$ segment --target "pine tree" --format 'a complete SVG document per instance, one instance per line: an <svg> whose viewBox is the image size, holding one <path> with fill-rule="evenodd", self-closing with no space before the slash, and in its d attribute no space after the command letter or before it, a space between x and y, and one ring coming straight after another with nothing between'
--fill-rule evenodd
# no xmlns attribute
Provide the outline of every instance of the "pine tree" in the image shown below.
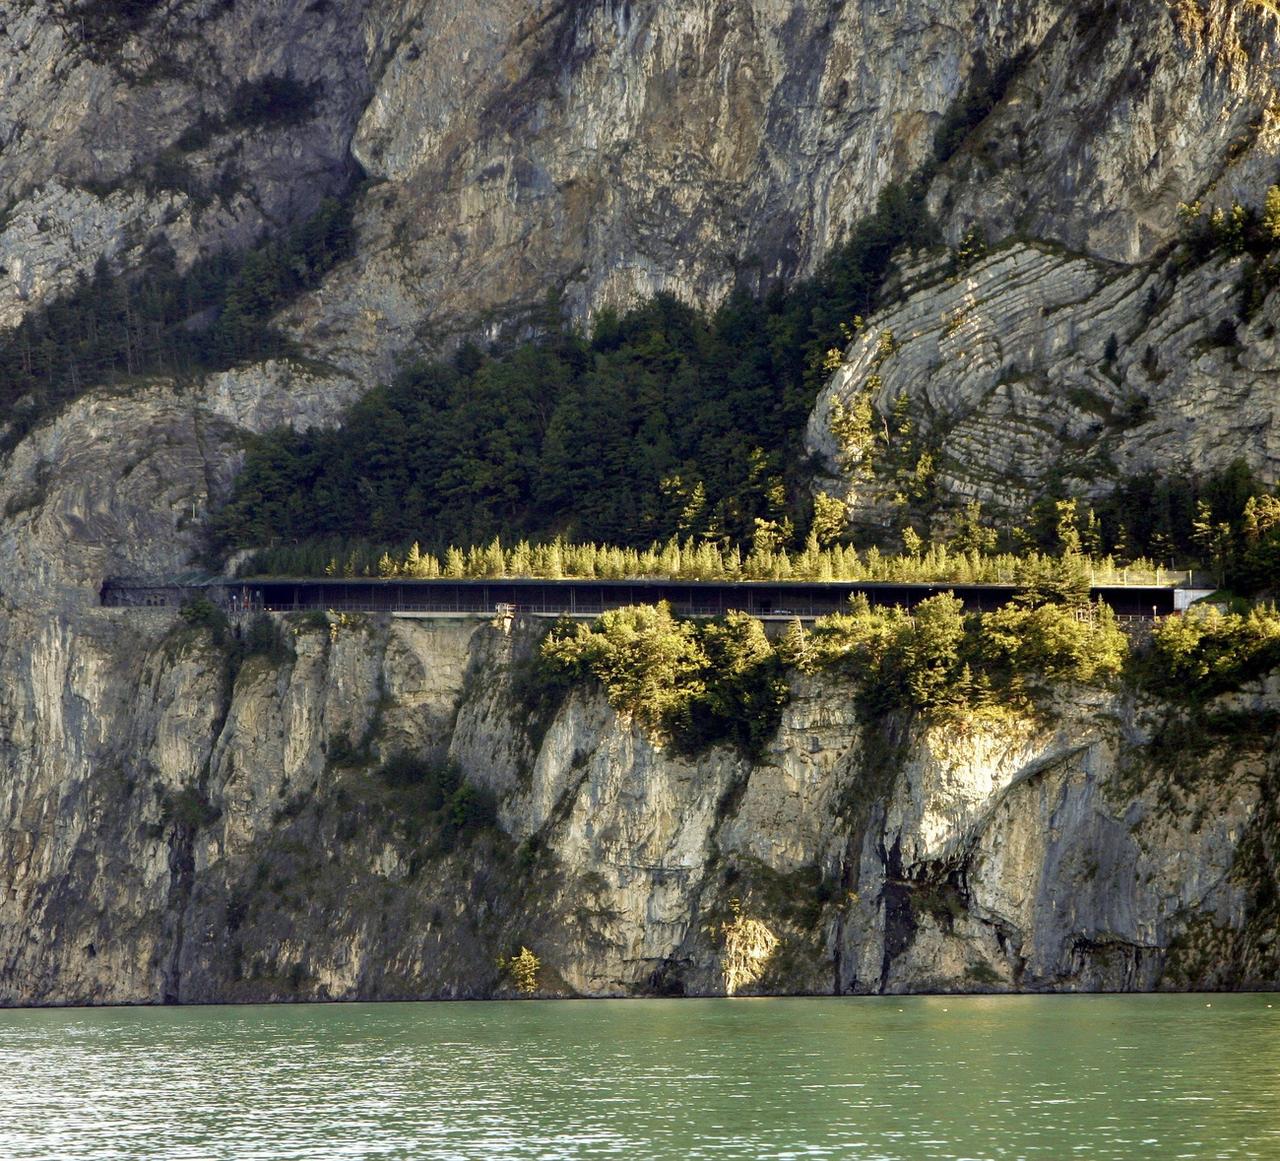
<svg viewBox="0 0 1280 1161"><path fill-rule="evenodd" d="M1054 506L1056 514L1056 532L1061 552L1065 555L1080 553L1082 545L1078 525L1078 503L1074 499L1056 501Z"/></svg>
<svg viewBox="0 0 1280 1161"><path fill-rule="evenodd" d="M526 577L533 575L533 555L528 541L521 539L511 552L510 567L511 576Z"/></svg>
<svg viewBox="0 0 1280 1161"><path fill-rule="evenodd" d="M817 492L814 497L814 514L811 528L819 546L825 548L835 543L845 530L847 519L847 506L843 501L824 492Z"/></svg>
<svg viewBox="0 0 1280 1161"><path fill-rule="evenodd" d="M415 541L407 554L404 566L404 571L407 576L418 578L424 578L427 574L424 558L421 553L419 543Z"/></svg>
<svg viewBox="0 0 1280 1161"><path fill-rule="evenodd" d="M1268 190L1265 199L1262 223L1264 234L1273 243L1280 243L1280 185L1271 185Z"/></svg>
<svg viewBox="0 0 1280 1161"><path fill-rule="evenodd" d="M778 653L785 663L803 671L810 662L810 648L801 620L797 617L790 622L787 630L778 646Z"/></svg>
<svg viewBox="0 0 1280 1161"><path fill-rule="evenodd" d="M561 541L558 537L552 544L547 547L545 574L548 579L560 579L564 576L563 559L563 546Z"/></svg>
<svg viewBox="0 0 1280 1161"><path fill-rule="evenodd" d="M483 575L489 577L502 577L505 573L505 556L499 538L495 537L485 550L482 563Z"/></svg>

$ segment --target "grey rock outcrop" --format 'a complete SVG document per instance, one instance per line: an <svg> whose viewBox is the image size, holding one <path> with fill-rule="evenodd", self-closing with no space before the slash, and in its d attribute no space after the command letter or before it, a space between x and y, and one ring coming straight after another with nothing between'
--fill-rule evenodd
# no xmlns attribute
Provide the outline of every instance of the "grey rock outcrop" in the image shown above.
<svg viewBox="0 0 1280 1161"><path fill-rule="evenodd" d="M321 373L283 360L209 376L196 385L160 379L111 392L101 391L80 398L48 424L37 428L8 455L0 486L0 596L34 610L52 610L73 617L96 602L102 581L109 576L175 576L195 569L206 547L206 515L225 499L243 453L243 436L283 425L326 426L358 393L358 385L339 373Z"/></svg>
<svg viewBox="0 0 1280 1161"><path fill-rule="evenodd" d="M757 763L717 749L696 760L678 759L588 688L574 692L534 731L516 675L538 631L463 620L278 619L281 646L231 662L227 645L162 610L101 610L75 629L57 620L0 648L8 783L0 807L0 1002L12 1004L490 995L510 990L494 965L524 944L540 957L543 994L1070 990L1277 986L1280 971L1255 890L1273 871L1252 844L1271 824L1264 808L1275 738L1269 733L1196 759L1151 756L1161 706L1134 706L1114 695L1064 689L1052 721L973 722L965 729L863 721L840 682L800 678L774 743ZM445 849L421 801L376 774L377 756L409 752L431 762L450 757L500 799L500 828ZM772 949L755 972L729 979L727 949L745 922L762 925ZM1275 719L1276 690L1259 687L1241 706Z"/></svg>
<svg viewBox="0 0 1280 1161"><path fill-rule="evenodd" d="M806 437L857 509L883 511L883 489L864 471L846 479L831 428L832 407L868 392L878 413L888 416L902 397L925 440L936 446L938 479L952 497L979 500L999 512L1023 510L1053 475L1084 496L1108 492L1117 479L1152 471L1164 474L1221 469L1243 457L1267 480L1280 479L1280 440L1275 387L1280 380L1279 299L1273 293L1248 323L1239 321L1240 260L1217 260L1181 273L1163 265L1118 266L1034 244L1013 243L952 274L952 259L938 255L904 271L901 300L870 318L817 402ZM885 334L892 335L892 350L885 355Z"/></svg>

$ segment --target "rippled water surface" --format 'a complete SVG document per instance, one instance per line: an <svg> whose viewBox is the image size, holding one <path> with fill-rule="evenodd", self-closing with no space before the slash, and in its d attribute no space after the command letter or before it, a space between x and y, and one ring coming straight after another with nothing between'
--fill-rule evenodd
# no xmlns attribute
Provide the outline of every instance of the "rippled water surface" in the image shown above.
<svg viewBox="0 0 1280 1161"><path fill-rule="evenodd" d="M1280 996L815 999L363 1005L30 1011L0 1011L0 1156L6 1159L219 1158L1004 1158L1280 1158Z"/></svg>

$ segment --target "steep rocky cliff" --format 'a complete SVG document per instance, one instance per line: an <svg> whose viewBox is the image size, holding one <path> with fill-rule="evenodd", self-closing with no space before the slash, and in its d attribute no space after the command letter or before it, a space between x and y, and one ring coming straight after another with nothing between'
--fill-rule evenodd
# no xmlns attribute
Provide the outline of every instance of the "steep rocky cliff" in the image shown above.
<svg viewBox="0 0 1280 1161"><path fill-rule="evenodd" d="M1115 263L1148 259L1174 234L1177 204L1203 195L1254 202L1276 174L1277 11L1262 0L1078 5L1043 2L891 4L532 2L442 8L425 0L274 6L173 1L152 5L13 0L3 8L0 254L8 271L0 320L9 324L105 257L128 264L163 237L181 257L295 219L362 170L372 181L359 200L359 253L290 317L310 349L353 370L385 372L393 355L418 341L520 319L554 292L574 314L661 289L712 302L740 278L754 285L808 271L887 185L933 165L927 200L952 245L975 223L994 241L1013 235L1049 240Z"/></svg>
<svg viewBox="0 0 1280 1161"><path fill-rule="evenodd" d="M990 113L930 183L927 199L955 250L903 260L893 303L868 319L812 414L808 438L864 522L887 523L893 489L839 463L830 427L831 404L867 394L884 417L901 398L935 455L942 494L1015 514L1051 480L1075 495L1105 495L1117 480L1152 470L1168 475L1217 469L1242 458L1270 482L1279 478L1276 446L1277 302L1274 293L1245 310L1247 260L1229 252L1194 262L1178 249L1181 206L1261 208L1267 187L1280 179L1276 102L1280 13L1269 3L1099 5L1063 19L1022 66ZM881 349L886 333L894 339L888 358Z"/></svg>
<svg viewBox="0 0 1280 1161"><path fill-rule="evenodd" d="M98 609L102 578L195 568L207 512L225 496L247 433L327 422L407 355L519 330L548 310L576 318L661 288L701 302L809 272L891 184L916 178L945 246L900 256L889 300L851 345L810 421L809 442L867 520L885 521L893 497L835 456L830 403L872 389L884 414L905 394L949 492L1015 510L1049 478L1072 478L1085 492L1150 465L1208 467L1242 456L1275 481L1276 296L1238 325L1239 259L1169 266L1181 201L1259 206L1279 167L1275 93L1280 16L1269 2L994 3L582 2L437 5L429 0L294 3L0 1L0 327L14 327L105 261L125 271L170 248L178 264L295 224L330 193L355 199L355 252L277 320L307 357L92 389L29 432L0 462L0 1003L488 993L509 987L495 960L530 946L548 992L1172 987L1274 985L1275 688L1259 687L1217 706L1220 729L1190 751L1168 747L1171 707L1065 688L1044 720L949 731L902 719L868 725L838 682L797 676L781 729L762 762L715 750L695 763L673 757L586 687L540 709L519 675L535 629L448 622L280 623L280 644L254 651L162 611ZM499 825L441 844L415 800L376 773L398 751L445 760L497 795Z"/></svg>
<svg viewBox="0 0 1280 1161"><path fill-rule="evenodd" d="M536 711L521 665L540 629L445 619L279 618L280 645L228 661L232 646L162 610L99 610L74 633L57 619L3 648L6 721L26 723L4 738L10 769L0 830L0 1001L15 1003L494 995L514 990L497 963L525 945L540 958L543 994L594 995L1275 986L1274 822L1276 689L1260 687L1216 708L1264 726L1225 736L1193 755L1152 744L1168 709L1115 695L1065 689L1045 719L948 728L859 718L849 686L798 676L778 733L756 763L716 749L694 762L673 756L586 686ZM439 821L412 792L377 773L387 755L410 753L429 763L452 757L471 782L497 794L499 825L443 842Z"/></svg>

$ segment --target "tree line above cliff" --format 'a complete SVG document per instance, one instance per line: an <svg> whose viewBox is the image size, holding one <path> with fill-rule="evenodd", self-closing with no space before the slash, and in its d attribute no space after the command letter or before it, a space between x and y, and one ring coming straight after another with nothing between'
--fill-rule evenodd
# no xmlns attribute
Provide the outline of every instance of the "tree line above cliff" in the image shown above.
<svg viewBox="0 0 1280 1161"><path fill-rule="evenodd" d="M854 683L859 710L871 721L896 710L961 724L976 714L989 717L1029 716L1046 711L1055 690L1066 684L1106 686L1121 679L1170 701L1184 720L1202 711L1214 696L1270 672L1280 660L1280 617L1273 606L1259 606L1244 614L1224 613L1212 606L1156 623L1148 639L1136 642L1120 629L1106 604L1069 604L1026 596L990 613L968 613L952 594L940 594L908 610L873 606L859 593L846 612L820 618L807 630L796 619L783 637L771 642L759 621L742 612L702 623L677 619L666 604L610 610L591 625L562 621L549 630L533 663L539 695L590 679L599 682L612 705L659 732L678 749L695 753L712 744L729 744L756 758L774 735L789 695L790 674L826 672Z"/></svg>
<svg viewBox="0 0 1280 1161"><path fill-rule="evenodd" d="M556 536L637 546L676 535L750 542L762 523L791 535L798 523L808 523L801 435L822 377L822 355L840 339L840 324L874 305L893 250L927 229L919 198L895 187L813 279L761 298L738 292L714 312L704 312L662 294L624 314L602 311L587 335L552 324L544 337L501 353L464 346L449 362L419 363L360 401L336 431L276 432L252 443L232 501L219 518L218 533L227 547L321 537L366 538L390 544L428 537L435 545Z"/></svg>
<svg viewBox="0 0 1280 1161"><path fill-rule="evenodd" d="M917 183L887 189L875 212L824 263L816 276L758 298L739 292L710 313L661 295L624 314L603 312L588 335L549 324L543 337L506 351L463 347L451 361L416 365L360 402L335 431L275 432L252 442L233 497L216 521L216 549L274 546L257 558L258 568L280 573L393 574L416 542L446 575L476 575L470 565L448 565L451 552L470 560L494 540L535 549L557 543L597 546L608 559L673 543L712 545L722 560L775 560L751 575L787 575L798 557L817 562L794 575L825 575L819 552L847 543L844 506L838 498L810 491L815 465L805 460L803 431L815 397L866 313L878 304L893 251L934 238ZM935 491L933 454L904 396L889 416L832 413L833 436L878 444L878 458L905 492L899 525L860 537L859 546L901 550L904 575L923 577L920 567L943 548L958 557L1042 551L1125 564L1202 565L1218 582L1252 593L1270 589L1280 564L1280 504L1242 461L1214 474L1183 470L1119 480L1109 496L1092 504L1050 490L1019 521L999 528L973 504L946 511ZM1280 267L1280 187L1260 210L1207 211L1187 206L1179 262L1201 262L1217 254L1245 255L1242 318ZM968 260L964 246L952 256L958 268Z"/></svg>

